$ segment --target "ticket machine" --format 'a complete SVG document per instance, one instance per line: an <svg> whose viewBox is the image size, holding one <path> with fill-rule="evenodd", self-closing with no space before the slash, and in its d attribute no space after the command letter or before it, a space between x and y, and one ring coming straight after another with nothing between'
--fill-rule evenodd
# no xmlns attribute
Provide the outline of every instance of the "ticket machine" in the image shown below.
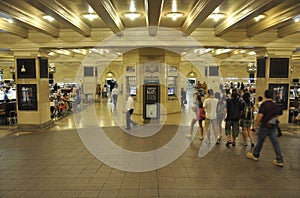
<svg viewBox="0 0 300 198"><path fill-rule="evenodd" d="M145 120L150 119L159 119L160 117L160 104L159 106L160 100L160 85L157 84L153 85L149 84L145 84L143 87L143 95L144 93L143 102L143 117Z"/></svg>

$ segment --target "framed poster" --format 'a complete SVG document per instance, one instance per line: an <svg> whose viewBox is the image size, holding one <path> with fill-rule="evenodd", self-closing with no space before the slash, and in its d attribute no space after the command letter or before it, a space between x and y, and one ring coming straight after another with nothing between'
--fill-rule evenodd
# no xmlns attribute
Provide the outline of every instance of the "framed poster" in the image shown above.
<svg viewBox="0 0 300 198"><path fill-rule="evenodd" d="M90 77L94 76L94 67L84 67L84 77Z"/></svg>
<svg viewBox="0 0 300 198"><path fill-rule="evenodd" d="M17 59L17 77L20 78L36 78L36 63L34 58L30 58L32 59Z"/></svg>
<svg viewBox="0 0 300 198"><path fill-rule="evenodd" d="M18 84L17 87L18 108L18 110L37 110L37 85L35 84Z"/></svg>
<svg viewBox="0 0 300 198"><path fill-rule="evenodd" d="M157 104L146 104L146 118L152 118L157 119L158 117L158 111Z"/></svg>
<svg viewBox="0 0 300 198"><path fill-rule="evenodd" d="M269 84L269 89L273 90L274 92L273 100L277 105L279 107L286 110L288 106L289 84L277 84L273 83L275 84Z"/></svg>

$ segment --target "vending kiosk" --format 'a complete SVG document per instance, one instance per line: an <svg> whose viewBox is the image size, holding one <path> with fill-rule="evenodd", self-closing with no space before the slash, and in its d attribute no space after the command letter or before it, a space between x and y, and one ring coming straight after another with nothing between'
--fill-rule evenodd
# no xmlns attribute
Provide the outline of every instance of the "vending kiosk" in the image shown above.
<svg viewBox="0 0 300 198"><path fill-rule="evenodd" d="M157 85L145 84L143 87L143 91L144 95L143 100L143 117L145 120L150 119L159 119L160 117L160 104L159 106L160 100L160 87L157 83Z"/></svg>

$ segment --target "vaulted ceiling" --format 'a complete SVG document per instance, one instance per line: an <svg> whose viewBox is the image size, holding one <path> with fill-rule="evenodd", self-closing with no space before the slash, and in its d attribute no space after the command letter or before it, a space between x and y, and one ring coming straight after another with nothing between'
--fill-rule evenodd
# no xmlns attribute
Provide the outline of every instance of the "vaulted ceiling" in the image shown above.
<svg viewBox="0 0 300 198"><path fill-rule="evenodd" d="M299 0L0 0L0 36L7 34L11 34L24 39L28 38L31 31L36 31L41 33L48 37L59 38L63 30L71 30L87 38L91 37L94 29L103 29L108 30L117 35L121 35L124 30L136 27L148 27L148 36L153 36L157 35L158 27L166 27L178 30L187 35L191 35L196 31L202 28L211 28L215 37L221 38L231 33L241 30L244 32L246 37L251 38L270 31L276 32L278 38L282 38L300 33L300 22L296 22L300 17L300 5ZM134 19L126 17L128 13L140 15ZM44 18L49 15L55 19L51 22ZM85 14L96 17L92 20L85 18ZM265 17L255 21L255 17ZM182 14L178 16L174 14Z"/></svg>

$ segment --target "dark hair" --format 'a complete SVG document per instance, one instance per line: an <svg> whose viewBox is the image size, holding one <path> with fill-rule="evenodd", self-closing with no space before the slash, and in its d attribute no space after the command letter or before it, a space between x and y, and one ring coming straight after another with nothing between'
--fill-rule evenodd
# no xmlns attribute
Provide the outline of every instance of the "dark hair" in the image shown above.
<svg viewBox="0 0 300 198"><path fill-rule="evenodd" d="M203 108L203 103L201 102L199 102L199 108Z"/></svg>
<svg viewBox="0 0 300 198"><path fill-rule="evenodd" d="M214 93L213 89L209 89L208 92L209 95L214 95Z"/></svg>
<svg viewBox="0 0 300 198"><path fill-rule="evenodd" d="M221 95L220 92L216 92L215 94L215 98L220 99L221 99Z"/></svg>
<svg viewBox="0 0 300 198"><path fill-rule="evenodd" d="M258 101L262 101L263 99L263 97L262 96L258 96Z"/></svg>
<svg viewBox="0 0 300 198"><path fill-rule="evenodd" d="M233 98L238 98L238 94L234 92L231 94L232 99Z"/></svg>
<svg viewBox="0 0 300 198"><path fill-rule="evenodd" d="M266 98L271 99L273 98L273 93L274 95L273 90L269 89L267 90L266 90L264 94Z"/></svg>
<svg viewBox="0 0 300 198"><path fill-rule="evenodd" d="M250 94L251 93L247 92L243 94L243 99L248 105L250 102Z"/></svg>

